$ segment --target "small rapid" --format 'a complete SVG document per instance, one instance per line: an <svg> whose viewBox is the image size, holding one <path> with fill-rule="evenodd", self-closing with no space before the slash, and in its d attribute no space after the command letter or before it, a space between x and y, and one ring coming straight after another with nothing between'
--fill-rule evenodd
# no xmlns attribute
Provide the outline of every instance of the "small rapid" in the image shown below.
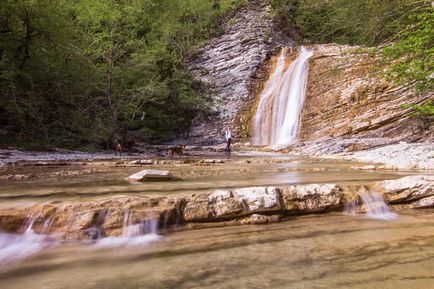
<svg viewBox="0 0 434 289"><path fill-rule="evenodd" d="M122 235L117 237L110 237L102 238L97 241L95 245L98 248L116 247L125 246L143 246L159 240L162 237L157 233L158 223L158 218L152 218L144 219L137 223L133 223L134 217L133 213L130 211L126 211L124 215Z"/></svg>
<svg viewBox="0 0 434 289"><path fill-rule="evenodd" d="M360 194L360 196L366 209L366 216L369 218L383 220L395 220L399 217L397 214L392 212L384 200L384 199L380 194L375 192L364 194Z"/></svg>
<svg viewBox="0 0 434 289"><path fill-rule="evenodd" d="M365 189L360 189L357 193L361 200L364 207L365 215L367 218L381 220L385 220L390 221L398 219L399 215L391 211L389 207L386 203L382 195L377 192L371 192ZM345 210L345 214L350 215L357 215L361 210L361 205L359 200L355 200L347 204Z"/></svg>
<svg viewBox="0 0 434 289"><path fill-rule="evenodd" d="M22 234L14 234L0 231L0 271L6 269L8 265L18 262L45 249L54 247L62 242L61 234L50 234L50 228L53 222L52 219L41 220L42 216L37 214L35 215L30 215L24 223L19 231ZM121 236L115 236L105 237L103 233L99 227L95 226L88 229L87 233L91 239L93 239L91 248L101 248L144 246L161 239L161 235L158 234L158 228L159 218L148 218L140 220L138 223L134 223L134 217L133 213L125 210L124 217L123 227ZM104 212L97 215L97 222L103 223L106 217L109 212ZM38 232L35 232L34 227L35 222L41 223ZM89 244L89 241L77 241L78 243Z"/></svg>
<svg viewBox="0 0 434 289"><path fill-rule="evenodd" d="M46 234L52 221L48 218L44 223L40 234L35 233L33 226L38 216L30 216L27 221L23 226L23 234L13 234L2 232L0 232L0 267L6 265L16 262L36 253L48 247L55 245L58 241L52 236Z"/></svg>

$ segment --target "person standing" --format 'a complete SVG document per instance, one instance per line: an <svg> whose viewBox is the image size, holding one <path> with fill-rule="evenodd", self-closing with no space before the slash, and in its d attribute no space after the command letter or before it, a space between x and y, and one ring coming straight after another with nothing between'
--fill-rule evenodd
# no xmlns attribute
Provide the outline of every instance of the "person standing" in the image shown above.
<svg viewBox="0 0 434 289"><path fill-rule="evenodd" d="M227 127L225 132L226 144L227 142L226 151L229 152L231 151L230 145L231 147L231 139L232 137L231 132L229 128L230 127Z"/></svg>

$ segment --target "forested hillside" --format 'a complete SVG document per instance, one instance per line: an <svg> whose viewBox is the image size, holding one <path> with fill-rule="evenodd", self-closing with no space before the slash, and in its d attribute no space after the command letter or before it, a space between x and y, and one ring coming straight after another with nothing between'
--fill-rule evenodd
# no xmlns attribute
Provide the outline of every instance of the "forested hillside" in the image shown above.
<svg viewBox="0 0 434 289"><path fill-rule="evenodd" d="M396 0L384 1L362 0L330 0L326 1L310 0L271 0L274 11L283 29L287 30L294 38L300 41L307 39L315 43L332 43L369 46L375 47L370 51L374 52L377 45L384 54L384 64L392 63L389 73L390 77L397 82L418 81L419 88L425 91L433 88L434 54L434 4L427 0Z"/></svg>
<svg viewBox="0 0 434 289"><path fill-rule="evenodd" d="M185 68L185 62L200 44L219 32L219 27L224 15L238 7L242 0L128 0L124 1L90 0L4 0L0 8L0 121L1 145L15 145L33 148L56 146L75 148L90 148L107 147L116 138L125 137L126 131L133 130L143 139L162 139L175 135L188 127L192 118L197 112L206 110L206 88L196 81Z"/></svg>
<svg viewBox="0 0 434 289"><path fill-rule="evenodd" d="M126 138L127 131L140 140L166 140L181 134L188 129L195 115L207 111L210 104L208 88L192 76L188 69L187 64L199 47L220 33L223 22L231 24L228 15L248 0L11 0L3 0L0 11L0 145L33 148L61 147L87 149L110 148L115 138ZM393 81L400 83L415 82L421 93L432 92L434 60L434 10L429 0L397 0L383 1L361 0L263 0L273 7L272 13L282 30L298 43L335 43L367 46L366 51L381 52L384 66L381 70ZM422 105L414 107L420 116L432 118L434 108L429 101Z"/></svg>

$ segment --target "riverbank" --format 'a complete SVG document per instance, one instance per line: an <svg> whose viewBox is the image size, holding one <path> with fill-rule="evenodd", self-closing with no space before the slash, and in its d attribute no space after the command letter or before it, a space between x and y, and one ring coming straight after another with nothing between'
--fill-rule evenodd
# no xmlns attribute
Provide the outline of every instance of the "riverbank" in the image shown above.
<svg viewBox="0 0 434 289"><path fill-rule="evenodd" d="M392 139L374 138L372 139L328 139L320 141L300 143L291 146L283 151L296 154L312 156L325 159L336 159L375 164L383 166L377 166L383 169L402 170L434 170L434 143L430 142L416 143L397 142Z"/></svg>

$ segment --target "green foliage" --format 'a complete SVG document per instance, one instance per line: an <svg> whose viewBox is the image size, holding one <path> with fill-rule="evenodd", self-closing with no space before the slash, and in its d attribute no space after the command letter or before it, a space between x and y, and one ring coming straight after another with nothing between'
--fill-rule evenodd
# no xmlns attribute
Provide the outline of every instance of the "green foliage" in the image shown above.
<svg viewBox="0 0 434 289"><path fill-rule="evenodd" d="M326 43L333 42L343 44L355 44L371 46L380 44L385 40L393 36L400 30L402 26L411 23L411 17L426 9L430 5L429 1L399 0L378 1L372 0L270 0L276 14L282 22L282 25L288 29L295 28L301 33L302 38L309 39L319 43Z"/></svg>
<svg viewBox="0 0 434 289"><path fill-rule="evenodd" d="M187 128L195 114L208 108L204 98L205 89L187 71L185 64L197 47L210 37L219 33L220 21L225 14L237 8L242 0L125 0L3 0L0 10L0 132L4 144L27 144L33 146L91 147L108 144L115 136L123 135L127 130L136 130L143 139L171 137Z"/></svg>
<svg viewBox="0 0 434 289"><path fill-rule="evenodd" d="M344 44L371 46L381 45L378 51L383 53L383 63L389 67L388 77L398 83L414 82L421 91L432 90L434 78L434 10L429 0L390 0L386 1L358 0L271 0L274 11L284 27L290 32L294 30L298 31L299 40L308 39L318 43L334 42ZM372 56L376 54L376 48L359 48L354 53L367 53Z"/></svg>
<svg viewBox="0 0 434 289"><path fill-rule="evenodd" d="M402 105L403 108L411 108L415 110L415 115L420 116L433 116L434 114L434 107L433 100L427 100L425 104L421 105L411 105L405 104L407 105Z"/></svg>
<svg viewBox="0 0 434 289"><path fill-rule="evenodd" d="M425 129L429 129L430 125L433 120L434 114L434 105L433 100L429 100L424 103L424 104L420 105L414 104L405 104L401 106L402 108L407 109L412 109L413 111L411 115L418 118L422 120Z"/></svg>
<svg viewBox="0 0 434 289"><path fill-rule="evenodd" d="M413 17L413 22L407 26L404 30L396 35L393 43L383 49L384 55L384 60L388 63L392 63L390 66L389 77L399 83L416 81L417 88L423 91L432 90L434 81L434 10L427 7L427 11Z"/></svg>

